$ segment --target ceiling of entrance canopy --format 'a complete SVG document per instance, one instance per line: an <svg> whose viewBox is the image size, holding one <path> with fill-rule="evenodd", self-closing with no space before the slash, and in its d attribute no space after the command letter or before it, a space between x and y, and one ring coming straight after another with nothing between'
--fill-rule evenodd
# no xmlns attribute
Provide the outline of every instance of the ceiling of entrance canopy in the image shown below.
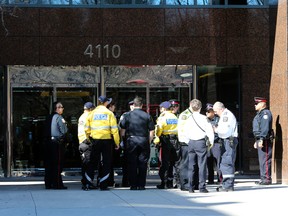
<svg viewBox="0 0 288 216"><path fill-rule="evenodd" d="M113 66L105 68L105 83L110 84L116 84L141 85L158 86L165 85L163 86L170 85L179 86L187 84L192 82L192 65L186 66L188 65L170 65L162 66L134 65L136 66L130 65L125 66Z"/></svg>

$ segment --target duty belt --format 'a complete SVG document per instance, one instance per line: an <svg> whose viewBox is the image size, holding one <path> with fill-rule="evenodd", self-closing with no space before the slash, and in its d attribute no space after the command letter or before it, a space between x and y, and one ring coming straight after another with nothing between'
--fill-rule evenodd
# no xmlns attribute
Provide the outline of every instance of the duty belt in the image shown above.
<svg viewBox="0 0 288 216"><path fill-rule="evenodd" d="M161 135L162 137L167 138L173 139L177 139L177 135L175 134L170 134L166 135Z"/></svg>

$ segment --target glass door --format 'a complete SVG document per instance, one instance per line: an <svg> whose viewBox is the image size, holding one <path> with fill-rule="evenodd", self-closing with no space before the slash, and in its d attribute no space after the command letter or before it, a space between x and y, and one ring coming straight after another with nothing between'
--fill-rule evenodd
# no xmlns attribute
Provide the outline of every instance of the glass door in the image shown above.
<svg viewBox="0 0 288 216"><path fill-rule="evenodd" d="M12 108L13 112L13 171L40 169L44 167L44 142L43 135L46 117L51 111L53 101L57 100L62 102L65 108L63 116L68 123L69 135L69 143L67 143L66 150L65 168L69 168L80 167L80 158L78 148L77 123L80 116L83 112L83 106L85 102L90 101L95 102L95 97L97 88L51 88L13 88L13 104Z"/></svg>

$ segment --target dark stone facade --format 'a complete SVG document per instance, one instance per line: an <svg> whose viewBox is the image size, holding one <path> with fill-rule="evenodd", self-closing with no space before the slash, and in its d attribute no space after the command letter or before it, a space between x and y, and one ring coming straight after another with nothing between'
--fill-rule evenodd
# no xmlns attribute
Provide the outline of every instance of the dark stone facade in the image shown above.
<svg viewBox="0 0 288 216"><path fill-rule="evenodd" d="M216 65L241 65L241 98L242 102L241 131L241 146L243 154L243 172L251 172L258 164L257 153L253 147L253 140L248 135L252 129L252 120L255 114L253 96L261 96L269 98L276 95L270 95L270 88L276 24L277 8L254 9L250 8L232 8L228 9L210 8L201 9L197 8L136 9L58 8L22 8L16 10L15 16L4 15L8 34L0 27L0 65L18 65L57 66L64 65L68 66L105 65L171 65L175 64ZM90 43L93 55L83 55Z"/></svg>

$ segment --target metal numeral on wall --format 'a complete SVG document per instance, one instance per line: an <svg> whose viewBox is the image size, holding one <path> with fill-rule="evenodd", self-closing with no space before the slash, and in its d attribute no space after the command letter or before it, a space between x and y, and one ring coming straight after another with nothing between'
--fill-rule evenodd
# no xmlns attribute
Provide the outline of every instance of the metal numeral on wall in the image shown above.
<svg viewBox="0 0 288 216"><path fill-rule="evenodd" d="M102 56L102 52L103 50L103 56L108 59L108 58L112 58L111 57L116 59L120 57L121 53L121 47L118 45L114 45L110 46L109 44L104 45L102 50L102 46L101 44L96 45L95 48L94 48L92 44L89 44L86 49L85 48L84 55L90 56L88 57L92 58L94 54L96 55L95 57L100 59Z"/></svg>

